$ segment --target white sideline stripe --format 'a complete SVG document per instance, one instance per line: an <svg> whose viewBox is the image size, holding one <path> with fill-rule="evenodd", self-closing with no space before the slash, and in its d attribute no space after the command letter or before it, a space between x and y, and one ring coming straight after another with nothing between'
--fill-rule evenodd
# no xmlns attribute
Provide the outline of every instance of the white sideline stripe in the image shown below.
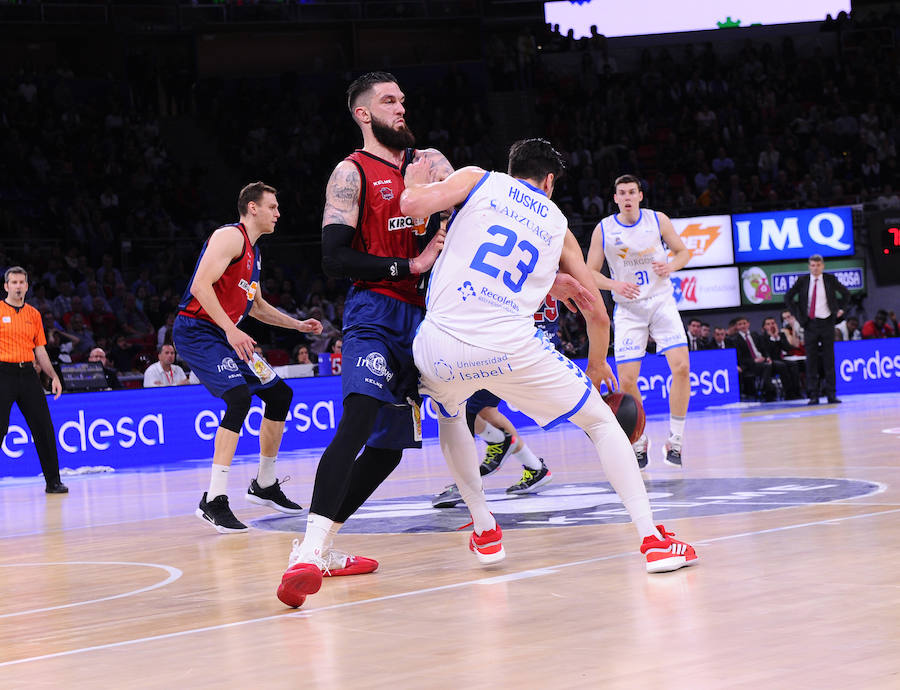
<svg viewBox="0 0 900 690"><path fill-rule="evenodd" d="M4 614L0 614L0 619L74 607L122 598L135 595L163 587L180 578L184 574L180 569L170 566L158 564L133 562L90 562L73 561L67 562L24 563L6 564L0 564L0 567L23 567L77 565L118 565L152 567L167 571L170 575L165 580L152 585L120 594L95 599L49 607Z"/></svg>
<svg viewBox="0 0 900 690"><path fill-rule="evenodd" d="M83 653L127 646L148 642L181 637L192 634L227 629L249 624L287 618L305 618L319 613L373 603L399 599L458 588L479 583L481 579L464 582L339 604L293 613L283 613L264 617L152 636L88 647L50 654L24 658L0 663L0 668L47 659L70 656ZM831 518L823 520L713 538L696 544L706 544L749 536L753 536L849 520L887 515L900 512L899 508L892 510L882 511L840 518ZM548 574L559 569L606 561L634 555L636 551L629 551L602 557L588 559L561 564L545 569ZM535 570L529 570L522 573L535 573Z"/></svg>

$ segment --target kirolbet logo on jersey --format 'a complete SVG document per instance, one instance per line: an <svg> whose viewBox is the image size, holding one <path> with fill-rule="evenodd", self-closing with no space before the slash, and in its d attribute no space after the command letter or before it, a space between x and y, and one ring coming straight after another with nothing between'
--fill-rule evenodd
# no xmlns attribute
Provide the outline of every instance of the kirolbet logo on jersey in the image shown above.
<svg viewBox="0 0 900 690"><path fill-rule="evenodd" d="M259 286L257 281L255 281L248 283L247 280L242 278L238 283L238 287L243 290L246 294L248 301L253 301L257 292Z"/></svg>
<svg viewBox="0 0 900 690"><path fill-rule="evenodd" d="M426 232L428 218L414 218L407 216L402 217L393 217L388 219L387 229L391 232L406 230L410 230L416 236L424 236Z"/></svg>

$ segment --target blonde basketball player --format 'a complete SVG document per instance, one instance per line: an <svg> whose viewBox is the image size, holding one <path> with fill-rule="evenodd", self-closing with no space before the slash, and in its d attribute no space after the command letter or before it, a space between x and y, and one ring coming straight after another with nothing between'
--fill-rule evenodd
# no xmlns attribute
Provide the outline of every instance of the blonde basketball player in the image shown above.
<svg viewBox="0 0 900 690"><path fill-rule="evenodd" d="M649 336L657 343L657 353L665 354L672 376L671 389L669 393L670 429L663 451L663 460L672 466L682 467L682 448L686 415L690 396L689 359L686 333L673 296L673 287L669 276L684 267L690 259L690 252L684 245L668 217L663 213L639 207L643 197L640 180L632 175L623 175L616 180L614 199L620 212L602 219L593 232L587 262L600 289L610 290L616 303L614 314L614 349L619 382L622 390L640 400L637 381ZM639 468L644 469L648 463L649 439L645 434L633 445ZM611 279L600 273L605 261L609 266ZM663 240L675 256L667 263L667 251L663 246Z"/></svg>

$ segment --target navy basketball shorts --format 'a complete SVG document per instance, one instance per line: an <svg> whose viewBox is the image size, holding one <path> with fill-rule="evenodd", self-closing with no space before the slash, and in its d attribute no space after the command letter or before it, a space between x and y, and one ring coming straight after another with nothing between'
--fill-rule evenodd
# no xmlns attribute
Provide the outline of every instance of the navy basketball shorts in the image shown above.
<svg viewBox="0 0 900 690"><path fill-rule="evenodd" d="M482 389L475 392L468 400L466 406L467 413L476 415L482 410L489 407L498 407L501 401L501 399L486 389Z"/></svg>
<svg viewBox="0 0 900 690"><path fill-rule="evenodd" d="M221 398L226 391L243 384L248 384L251 394L274 385L281 379L276 375L264 384L248 365L238 357L235 351L228 342L222 330L216 325L202 319L178 315L175 320L173 331L173 340L179 355L184 359L201 382L214 396Z"/></svg>
<svg viewBox="0 0 900 690"><path fill-rule="evenodd" d="M388 449L421 448L421 410L418 404L410 405L408 399L417 400L418 373L412 355L412 342L416 331L424 316L424 310L420 307L370 290L353 288L348 292L344 314L342 369L342 394L344 399L353 392L369 396L387 403L381 409L374 429L366 444L372 447Z"/></svg>

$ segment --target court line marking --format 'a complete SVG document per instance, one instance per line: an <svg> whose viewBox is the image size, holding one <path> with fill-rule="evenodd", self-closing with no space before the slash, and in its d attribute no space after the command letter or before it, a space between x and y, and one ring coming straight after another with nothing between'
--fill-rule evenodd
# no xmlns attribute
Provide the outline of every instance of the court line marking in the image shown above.
<svg viewBox="0 0 900 690"><path fill-rule="evenodd" d="M2 568L20 567L75 565L119 565L152 567L162 569L169 573L168 577L162 581L149 586L123 593L95 599L55 606L4 614L0 614L0 619L80 606L132 596L163 587L182 577L183 573L180 569L170 566L150 563L128 562L102 562L73 561L69 562L18 563L10 564L0 564Z"/></svg>
<svg viewBox="0 0 900 690"><path fill-rule="evenodd" d="M255 623L288 618L306 618L329 611L404 598L480 584L485 578L479 579L350 602L341 603L310 610L291 613L281 613L269 616L224 624L204 627L110 643L4 662L0 662L0 668L41 660L71 656L88 652L129 646L143 643L182 637L193 634L228 629ZM888 510L836 518L830 518L816 521L718 537L695 543L699 545L808 527L842 522L848 520L867 518L900 513L899 509ZM561 569L602 562L635 555L637 551L629 551L610 555L528 570L487 579L502 581L507 577L536 577L552 573Z"/></svg>
<svg viewBox="0 0 900 690"><path fill-rule="evenodd" d="M865 494L816 503L801 502L796 504L786 502L777 504L764 504L778 506L839 504L843 501L858 500L886 491L888 484L872 480L862 479L851 477L810 477L806 476L788 477L780 475L769 477L749 477L753 479L789 480L794 479L814 479L818 481L834 480L869 483L876 485L876 489ZM0 535L0 539L8 539L32 536L58 534L77 530L137 523L152 520L192 516L193 512L138 518L129 520L73 526L50 530L38 530L30 532ZM252 519L252 522L263 522L284 519L284 515L272 514L267 514L259 518ZM700 476L687 479L736 479L747 478L743 476L716 476L710 477ZM655 474L657 479L668 479L679 474L672 470L670 475ZM251 524L250 528L263 532L286 533L279 530L261 529ZM394 532L379 533L363 532L345 532L349 534L398 534ZM568 483L575 486L608 482L572 482ZM865 467L859 469L884 469L897 470L893 465L889 467ZM378 500L404 500L409 496L401 496L393 499L389 498ZM648 475L653 482L655 470L649 470ZM712 516L730 514L740 514L738 511L733 513L718 513ZM784 470L782 468L760 468L764 470L769 469ZM846 471L853 471L854 467L846 467ZM757 505L749 503L741 501L746 505ZM709 517L707 516L689 516L693 517ZM745 511L749 512L762 512L760 511Z"/></svg>

